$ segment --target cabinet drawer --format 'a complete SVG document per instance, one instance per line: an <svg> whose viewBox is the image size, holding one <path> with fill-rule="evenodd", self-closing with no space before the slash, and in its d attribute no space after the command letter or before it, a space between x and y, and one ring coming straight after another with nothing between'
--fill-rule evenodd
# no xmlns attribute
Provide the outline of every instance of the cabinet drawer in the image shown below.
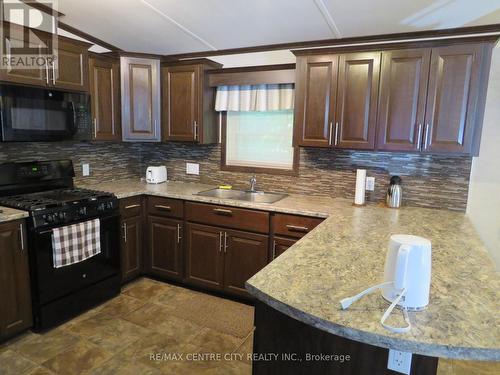
<svg viewBox="0 0 500 375"><path fill-rule="evenodd" d="M186 205L186 219L189 221L218 226L257 232L264 233L269 233L269 213L267 212L250 210L231 207L187 202Z"/></svg>
<svg viewBox="0 0 500 375"><path fill-rule="evenodd" d="M136 197L132 197L121 199L119 204L121 217L123 219L124 219L142 215L142 197L138 196L134 196Z"/></svg>
<svg viewBox="0 0 500 375"><path fill-rule="evenodd" d="M302 237L313 229L323 221L323 219L303 216L290 215L286 214L275 214L272 218L272 223L273 233L297 238L301 238Z"/></svg>
<svg viewBox="0 0 500 375"><path fill-rule="evenodd" d="M160 197L156 197L150 196L148 199L148 214L153 215L166 217L183 218L184 214L183 201L181 200Z"/></svg>

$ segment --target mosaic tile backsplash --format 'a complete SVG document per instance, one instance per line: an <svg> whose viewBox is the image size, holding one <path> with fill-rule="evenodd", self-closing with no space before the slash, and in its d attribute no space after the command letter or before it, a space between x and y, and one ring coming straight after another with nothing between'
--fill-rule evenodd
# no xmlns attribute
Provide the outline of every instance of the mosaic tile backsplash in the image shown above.
<svg viewBox="0 0 500 375"><path fill-rule="evenodd" d="M353 198L355 182L355 172L357 168L367 169L367 176L375 176L375 192L367 192L367 201L383 203L388 182L391 175L400 175L403 180L404 204L413 206L443 208L465 212L472 158L463 156L442 156L411 153L368 152L309 148L301 148L299 176L289 176L257 174L257 188L264 190L334 197ZM220 145L194 145L182 143L161 144L147 143L65 143L8 143L0 144L0 162L13 161L50 160L71 158L76 166L76 181L92 183L102 181L143 177L147 165L167 165L169 180L215 184L228 183L237 188L247 188L251 174L220 171ZM195 162L200 164L200 176L185 174L185 162ZM85 178L81 174L81 163L91 163L91 176Z"/></svg>

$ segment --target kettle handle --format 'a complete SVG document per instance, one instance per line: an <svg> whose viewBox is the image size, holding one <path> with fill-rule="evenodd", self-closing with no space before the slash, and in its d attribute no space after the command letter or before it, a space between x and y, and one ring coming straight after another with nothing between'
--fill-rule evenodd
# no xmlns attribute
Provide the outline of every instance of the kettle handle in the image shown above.
<svg viewBox="0 0 500 375"><path fill-rule="evenodd" d="M398 251L397 256L394 275L394 288L398 290L403 290L406 286L406 277L408 264L408 260L410 251L410 246L404 244L399 247Z"/></svg>

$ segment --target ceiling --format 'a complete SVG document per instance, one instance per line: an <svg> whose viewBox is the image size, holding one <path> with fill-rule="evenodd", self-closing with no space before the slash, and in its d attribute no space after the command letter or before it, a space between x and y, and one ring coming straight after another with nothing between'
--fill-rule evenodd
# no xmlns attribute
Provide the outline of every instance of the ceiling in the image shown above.
<svg viewBox="0 0 500 375"><path fill-rule="evenodd" d="M500 23L500 0L494 0L342 0L129 0L58 0L59 11L65 14L61 19L64 23L127 51L160 54L164 55L283 43L348 37Z"/></svg>

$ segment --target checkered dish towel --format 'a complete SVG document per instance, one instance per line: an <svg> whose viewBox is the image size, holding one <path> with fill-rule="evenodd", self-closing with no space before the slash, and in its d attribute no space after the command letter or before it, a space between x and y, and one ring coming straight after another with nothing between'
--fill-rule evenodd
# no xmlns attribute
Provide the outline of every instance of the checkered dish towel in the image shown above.
<svg viewBox="0 0 500 375"><path fill-rule="evenodd" d="M53 262L54 268L59 268L80 262L101 253L100 234L100 223L99 219L96 219L72 225L54 229L52 234L53 256Z"/></svg>

